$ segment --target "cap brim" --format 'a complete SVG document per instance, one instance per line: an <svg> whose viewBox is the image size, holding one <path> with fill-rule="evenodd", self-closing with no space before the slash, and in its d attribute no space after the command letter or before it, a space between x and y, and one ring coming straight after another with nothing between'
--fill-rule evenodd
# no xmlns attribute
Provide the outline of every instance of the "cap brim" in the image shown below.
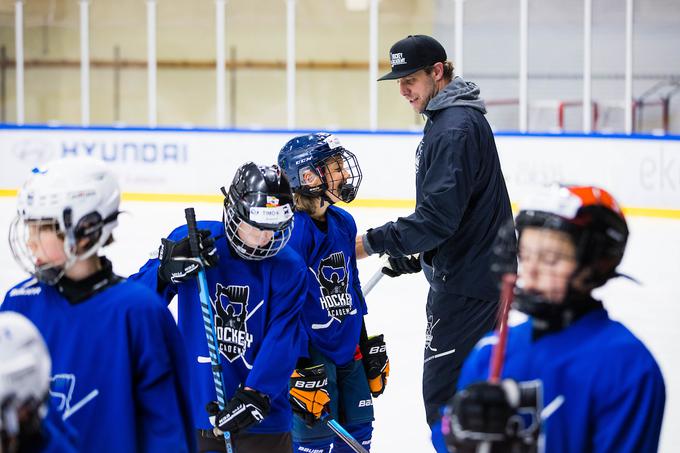
<svg viewBox="0 0 680 453"><path fill-rule="evenodd" d="M380 77L377 81L390 80L398 79L407 76L416 72L424 68L425 66L413 69L406 69L399 71L392 71Z"/></svg>

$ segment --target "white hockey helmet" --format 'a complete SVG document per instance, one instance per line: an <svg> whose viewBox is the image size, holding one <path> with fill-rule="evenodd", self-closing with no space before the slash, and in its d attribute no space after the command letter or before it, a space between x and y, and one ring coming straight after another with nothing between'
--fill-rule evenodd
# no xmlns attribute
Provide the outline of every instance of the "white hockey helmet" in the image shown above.
<svg viewBox="0 0 680 453"><path fill-rule="evenodd" d="M0 317L0 428L4 435L15 436L19 431L19 410L34 409L37 415L43 417L50 385L51 361L47 347L37 328L23 315L13 312L1 312Z"/></svg>
<svg viewBox="0 0 680 453"><path fill-rule="evenodd" d="M120 191L116 177L103 162L87 157L58 159L36 169L20 190L18 196L17 215L10 228L10 245L15 259L21 267L42 281L52 285L59 280L65 271L78 260L88 258L97 252L109 239L113 230L117 224L117 217L119 213ZM28 225L32 222L52 223L57 232L63 235L66 260L63 266L56 267L52 264L38 264L28 245L29 233ZM84 250L77 250L83 239L89 240Z"/></svg>

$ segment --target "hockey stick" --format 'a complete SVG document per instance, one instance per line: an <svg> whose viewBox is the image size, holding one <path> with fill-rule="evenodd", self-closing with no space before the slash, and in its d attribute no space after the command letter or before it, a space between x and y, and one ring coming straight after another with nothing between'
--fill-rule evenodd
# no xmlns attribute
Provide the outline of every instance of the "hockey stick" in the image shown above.
<svg viewBox="0 0 680 453"><path fill-rule="evenodd" d="M376 285L383 277L385 275L382 271L382 267L389 267L388 257L387 255L381 260L380 265L378 269L371 277L368 282L364 285L362 285L362 292L364 297L366 297Z"/></svg>
<svg viewBox="0 0 680 453"><path fill-rule="evenodd" d="M334 419L332 417L329 413L324 413L320 418L321 422L322 421L356 453L367 453L369 452Z"/></svg>
<svg viewBox="0 0 680 453"><path fill-rule="evenodd" d="M490 366L489 381L495 383L499 383L503 367L508 336L508 321L510 308L513 300L515 283L518 275L511 273L505 273L502 278L501 299L501 305L499 311L499 316L497 332L498 339L497 343L493 346Z"/></svg>
<svg viewBox="0 0 680 453"><path fill-rule="evenodd" d="M201 304L204 326L209 352L214 384L219 408L222 411L225 407L225 399L224 386L221 363L220 359L212 305L209 296L207 280L205 272L204 263L200 255L195 214L193 207L185 210L185 217L187 222L188 234L191 255L198 260L200 267L198 274L199 297ZM234 453L230 432L223 432L227 453Z"/></svg>
<svg viewBox="0 0 680 453"><path fill-rule="evenodd" d="M496 333L498 340L493 346L491 354L490 368L488 381L492 383L499 384L502 373L508 337L508 321L510 308L514 297L514 289L517 278L517 275L513 273L505 273L502 278L501 296L500 294L501 304L499 308L498 323ZM478 444L476 453L491 453L491 441L485 441Z"/></svg>

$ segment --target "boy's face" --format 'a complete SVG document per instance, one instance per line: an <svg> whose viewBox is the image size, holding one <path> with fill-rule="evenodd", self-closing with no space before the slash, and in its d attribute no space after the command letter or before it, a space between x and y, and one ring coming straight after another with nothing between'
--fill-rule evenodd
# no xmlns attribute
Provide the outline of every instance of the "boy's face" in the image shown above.
<svg viewBox="0 0 680 453"><path fill-rule="evenodd" d="M578 266L575 247L569 235L564 232L534 227L526 227L522 232L519 244L519 253L518 284L524 291L537 294L549 301L555 303L562 303L567 293L570 282Z"/></svg>
<svg viewBox="0 0 680 453"><path fill-rule="evenodd" d="M26 241L27 246L33 257L35 265L39 267L48 265L53 266L62 266L66 261L66 255L64 249L64 242L63 235L59 233L56 224L51 221L28 221L26 225L28 232L28 237Z"/></svg>
<svg viewBox="0 0 680 453"><path fill-rule="evenodd" d="M248 246L254 248L263 247L270 243L274 235L274 232L269 230L262 230L250 225L244 221L240 221L237 234L242 241Z"/></svg>

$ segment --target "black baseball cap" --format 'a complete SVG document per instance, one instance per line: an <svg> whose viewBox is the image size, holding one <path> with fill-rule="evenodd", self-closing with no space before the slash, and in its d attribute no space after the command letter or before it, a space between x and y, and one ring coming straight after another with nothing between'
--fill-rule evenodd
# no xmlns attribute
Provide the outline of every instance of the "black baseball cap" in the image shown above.
<svg viewBox="0 0 680 453"><path fill-rule="evenodd" d="M390 59L392 70L391 72L380 77L377 81L399 79L438 62L445 62L447 59L446 51L440 43L432 37L425 35L410 35L396 43L390 48Z"/></svg>

